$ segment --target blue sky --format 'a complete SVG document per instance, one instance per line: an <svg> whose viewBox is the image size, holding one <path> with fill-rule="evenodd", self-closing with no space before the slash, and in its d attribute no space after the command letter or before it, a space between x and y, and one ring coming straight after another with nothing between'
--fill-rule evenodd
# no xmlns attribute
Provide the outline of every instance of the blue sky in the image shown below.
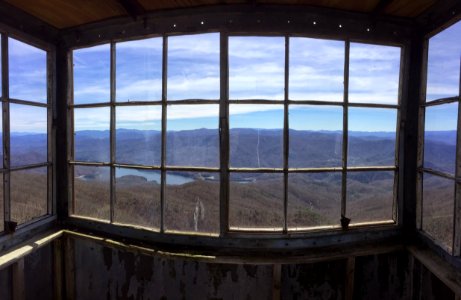
<svg viewBox="0 0 461 300"><path fill-rule="evenodd" d="M231 36L229 40L229 96L232 100L261 99L284 100L285 37ZM344 63L345 41L295 37L289 39L289 100L316 100L338 102L343 102ZM185 99L220 99L219 33L173 36L168 38L167 83L167 98L171 101ZM353 103L372 103L397 104L401 49L397 47L356 43L351 43L350 52L349 101ZM120 102L143 100L162 100L162 37L116 43L116 100ZM458 89L461 49L461 22L430 39L429 54L427 98L457 95ZM109 43L73 51L74 69L74 100L75 104L110 102L110 48ZM10 38L10 97L41 102L46 101L46 52ZM290 128L300 130L341 130L342 106L321 106L289 105ZM230 127L280 128L283 123L283 105L238 105L230 106ZM178 130L202 128L218 128L218 105L195 105L168 106L168 130ZM360 109L350 108L350 130L373 131L395 131L396 111L379 109ZM148 107L117 107L117 128L148 129L159 130L161 125L161 107L153 105ZM101 130L108 128L109 109L76 109L76 130L91 129ZM10 126L21 131L41 132L44 124L26 125L31 113L22 106L17 106L17 124ZM436 122L427 117L427 127L436 130L453 127L453 113L448 109L440 109L439 116L446 111L448 118L439 117Z"/></svg>

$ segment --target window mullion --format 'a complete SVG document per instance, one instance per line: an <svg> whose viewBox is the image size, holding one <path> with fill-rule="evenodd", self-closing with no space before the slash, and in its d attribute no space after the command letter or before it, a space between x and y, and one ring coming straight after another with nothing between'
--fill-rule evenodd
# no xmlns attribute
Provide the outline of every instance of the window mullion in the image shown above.
<svg viewBox="0 0 461 300"><path fill-rule="evenodd" d="M4 208L4 221L7 222L11 221L11 210L10 187L10 159L10 145L9 106L9 80L8 37L5 33L1 35L2 69L2 97L3 119L2 117L3 125L3 168L6 170L3 174L3 186Z"/></svg>
<svg viewBox="0 0 461 300"><path fill-rule="evenodd" d="M289 36L285 36L285 62L284 87L285 85L284 94L284 117L283 140L283 157L284 179L284 221L283 230L285 234L288 230L288 222L287 218L288 214L288 170L289 148L289 122L288 115L289 81Z"/></svg>
<svg viewBox="0 0 461 300"><path fill-rule="evenodd" d="M347 172L348 144L348 106L349 74L349 59L350 41L346 39L345 46L345 50L344 73L344 95L343 118L343 132L342 155L342 181L341 204L341 224L343 228L348 226L349 222L346 218L346 206L347 184Z"/></svg>
<svg viewBox="0 0 461 300"><path fill-rule="evenodd" d="M219 124L220 128L220 200L220 235L223 236L227 234L229 230L229 150L229 77L229 70L228 66L229 62L228 51L228 37L227 33L221 32L220 35L220 118Z"/></svg>
<svg viewBox="0 0 461 300"><path fill-rule="evenodd" d="M161 130L161 176L160 199L160 232L164 234L165 228L164 224L165 222L165 196L166 176L166 172L165 168L166 164L166 148L167 112L167 80L168 76L167 72L168 54L168 37L163 35L162 60L162 107Z"/></svg>
<svg viewBox="0 0 461 300"><path fill-rule="evenodd" d="M111 42L110 47L110 104L111 102L110 111L110 222L113 223L114 221L114 208L116 199L115 190L115 167L114 165L115 161L116 149L115 145L116 141L116 127L115 120L116 122L115 109L116 87L116 44L113 42Z"/></svg>
<svg viewBox="0 0 461 300"><path fill-rule="evenodd" d="M461 232L460 228L461 224L461 187L459 182L455 182L455 194L453 232L453 255L457 256L461 256ZM459 80L458 103L458 110L457 131L456 154L455 178L459 178L461 175L461 117L461 56L460 58L460 71Z"/></svg>

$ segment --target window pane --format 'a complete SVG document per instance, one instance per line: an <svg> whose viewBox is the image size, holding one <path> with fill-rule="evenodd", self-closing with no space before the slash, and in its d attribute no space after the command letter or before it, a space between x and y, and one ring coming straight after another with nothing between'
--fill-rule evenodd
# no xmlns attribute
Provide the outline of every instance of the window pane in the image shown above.
<svg viewBox="0 0 461 300"><path fill-rule="evenodd" d="M230 99L259 99L284 100L285 49L285 41L283 37L253 37L229 37L229 89Z"/></svg>
<svg viewBox="0 0 461 300"><path fill-rule="evenodd" d="M426 101L449 97L453 97L459 95L459 85L460 63L461 44L458 42L461 38L461 22L458 22L429 39L428 62L427 78Z"/></svg>
<svg viewBox="0 0 461 300"><path fill-rule="evenodd" d="M282 105L246 105L236 104L229 106L230 148L230 163L231 167L255 168L279 168L283 167L283 122L284 114Z"/></svg>
<svg viewBox="0 0 461 300"><path fill-rule="evenodd" d="M83 166L74 166L74 211L70 213L77 215L105 220L110 220L110 169L107 167Z"/></svg>
<svg viewBox="0 0 461 300"><path fill-rule="evenodd" d="M288 179L288 213L287 220L289 229L299 229L303 228L333 225L340 226L341 208L341 173L310 173L302 174L290 173Z"/></svg>
<svg viewBox="0 0 461 300"><path fill-rule="evenodd" d="M210 33L206 34L187 35L168 37L168 100L189 99L220 99L220 65L219 61L220 53L220 38L219 33Z"/></svg>
<svg viewBox="0 0 461 300"><path fill-rule="evenodd" d="M349 172L347 175L347 201L346 205L347 211L347 217L351 219L351 224L366 222L386 221L393 220L393 201L394 179L394 171L373 171L371 172Z"/></svg>
<svg viewBox="0 0 461 300"><path fill-rule="evenodd" d="M46 65L47 57L47 53L42 50L11 38L8 39L9 47L9 94L10 98L34 101L45 103L47 102L47 69Z"/></svg>
<svg viewBox="0 0 461 300"><path fill-rule="evenodd" d="M161 165L161 124L162 110L161 106L126 106L116 108L116 161L120 163L140 165Z"/></svg>
<svg viewBox="0 0 461 300"><path fill-rule="evenodd" d="M219 167L219 105L176 105L167 107L167 126L168 130L167 135L167 165L174 166Z"/></svg>
<svg viewBox="0 0 461 300"><path fill-rule="evenodd" d="M11 158L11 166L16 166L47 162L47 108L10 103L10 136Z"/></svg>
<svg viewBox="0 0 461 300"><path fill-rule="evenodd" d="M219 192L220 188L219 179L219 173L203 173L181 172L167 172L166 180L165 217L165 227L167 231L180 231L210 233L219 233Z"/></svg>
<svg viewBox="0 0 461 300"><path fill-rule="evenodd" d="M11 219L21 224L32 220L36 218L47 214L47 192L48 188L47 171L47 167L43 167L41 168L37 168L18 171L13 171L10 173L11 199Z"/></svg>
<svg viewBox="0 0 461 300"><path fill-rule="evenodd" d="M375 45L356 43L350 43L349 88L349 102L368 103L398 104L401 49L399 47Z"/></svg>
<svg viewBox="0 0 461 300"><path fill-rule="evenodd" d="M73 72L74 104L97 103L110 101L110 44L106 44L98 46L76 50L73 51Z"/></svg>
<svg viewBox="0 0 461 300"><path fill-rule="evenodd" d="M290 93L289 98L292 100L311 100L334 101L342 102L343 101L345 45L343 41L337 41L307 38L290 38L290 48L289 85Z"/></svg>
<svg viewBox="0 0 461 300"><path fill-rule="evenodd" d="M3 185L3 173L0 173L0 232L4 231L4 202Z"/></svg>
<svg viewBox="0 0 461 300"><path fill-rule="evenodd" d="M397 110L393 109L361 108L349 108L349 119L348 166L391 166L395 165L395 148L396 134Z"/></svg>
<svg viewBox="0 0 461 300"><path fill-rule="evenodd" d="M129 224L158 229L160 228L160 181L161 176L160 171L131 169L127 168L116 168L116 199L114 209L114 222L118 223Z"/></svg>
<svg viewBox="0 0 461 300"><path fill-rule="evenodd" d="M75 154L75 161L110 162L110 110L107 106L103 108L86 108L74 109L74 132Z"/></svg>
<svg viewBox="0 0 461 300"><path fill-rule="evenodd" d="M290 105L289 110L289 125L290 129L289 136L289 167L294 168L329 167L340 167L342 164L342 149L343 111L342 107L303 105Z"/></svg>
<svg viewBox="0 0 461 300"><path fill-rule="evenodd" d="M284 218L283 216L284 212L283 205L284 200L283 174L240 173L231 173L230 178L229 205L229 225L234 229L244 229L269 230L278 231L283 229Z"/></svg>
<svg viewBox="0 0 461 300"><path fill-rule="evenodd" d="M138 40L134 41L122 42L116 44L116 97L117 101L156 100L162 100L162 38L152 38L150 39Z"/></svg>
<svg viewBox="0 0 461 300"><path fill-rule="evenodd" d="M423 179L423 218L422 222L423 226L423 230L429 234L438 241L445 245L448 249L452 249L453 235L454 209L454 201L455 185L453 180L431 175L424 172Z"/></svg>
<svg viewBox="0 0 461 300"><path fill-rule="evenodd" d="M425 118L424 155L424 167L454 174L455 170L456 150L457 127L458 109L458 103L448 104L426 107Z"/></svg>

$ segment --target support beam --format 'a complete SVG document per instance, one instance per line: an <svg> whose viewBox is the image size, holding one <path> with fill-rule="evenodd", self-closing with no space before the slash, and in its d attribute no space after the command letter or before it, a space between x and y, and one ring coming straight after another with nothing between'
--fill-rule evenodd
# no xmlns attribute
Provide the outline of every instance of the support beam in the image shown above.
<svg viewBox="0 0 461 300"><path fill-rule="evenodd" d="M222 5L162 11L147 13L142 19L132 20L128 16L80 26L62 31L63 41L70 48L87 46L112 41L141 37L149 35L180 34L221 31L231 34L239 34L247 32L252 32L256 34L299 34L317 37L360 40L366 42L402 44L406 40L411 37L413 23L408 19L396 17L379 16L371 20L369 14L348 12L325 8L296 5L257 5L255 9L247 4L244 5Z"/></svg>

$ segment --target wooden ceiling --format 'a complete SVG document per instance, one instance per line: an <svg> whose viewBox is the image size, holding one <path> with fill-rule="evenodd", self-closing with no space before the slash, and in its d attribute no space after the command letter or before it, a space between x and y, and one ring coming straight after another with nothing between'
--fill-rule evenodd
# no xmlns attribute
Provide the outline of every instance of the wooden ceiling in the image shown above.
<svg viewBox="0 0 461 300"><path fill-rule="evenodd" d="M435 4L438 0L322 0L3 0L6 2L34 16L59 29L68 28L122 16L138 16L144 13L171 9L218 5L247 4L256 6L261 4L305 5L331 8L355 12L386 15L411 18L416 17Z"/></svg>

